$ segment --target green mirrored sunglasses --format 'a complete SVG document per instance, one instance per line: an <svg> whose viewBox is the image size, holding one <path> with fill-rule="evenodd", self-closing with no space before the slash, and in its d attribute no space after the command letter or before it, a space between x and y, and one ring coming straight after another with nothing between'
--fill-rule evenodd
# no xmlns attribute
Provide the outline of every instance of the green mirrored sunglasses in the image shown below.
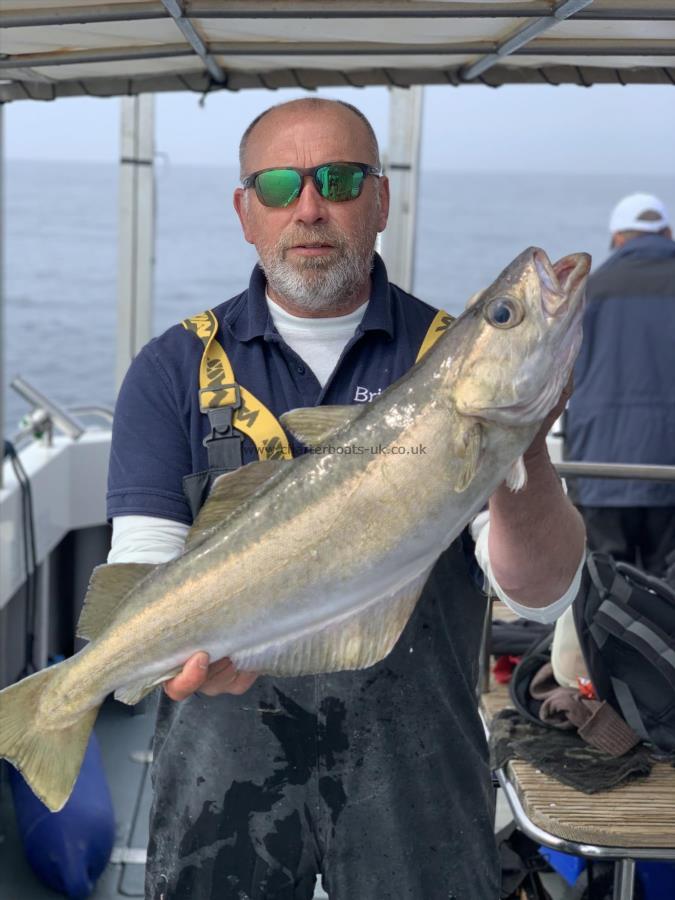
<svg viewBox="0 0 675 900"><path fill-rule="evenodd" d="M305 176L311 177L317 190L322 197L333 202L343 202L357 198L360 194L367 175L381 176L380 170L374 166L352 162L332 162L309 168L284 167L264 169L246 176L242 181L243 188L253 187L260 202L267 207L286 207L299 197Z"/></svg>

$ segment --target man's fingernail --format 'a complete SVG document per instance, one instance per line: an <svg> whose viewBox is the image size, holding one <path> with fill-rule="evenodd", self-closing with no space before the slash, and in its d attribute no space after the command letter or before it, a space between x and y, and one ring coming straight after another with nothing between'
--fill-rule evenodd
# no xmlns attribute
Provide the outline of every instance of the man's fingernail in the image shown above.
<svg viewBox="0 0 675 900"><path fill-rule="evenodd" d="M209 659L208 654L204 653L199 655L198 660L198 666L203 669L208 669L209 663Z"/></svg>

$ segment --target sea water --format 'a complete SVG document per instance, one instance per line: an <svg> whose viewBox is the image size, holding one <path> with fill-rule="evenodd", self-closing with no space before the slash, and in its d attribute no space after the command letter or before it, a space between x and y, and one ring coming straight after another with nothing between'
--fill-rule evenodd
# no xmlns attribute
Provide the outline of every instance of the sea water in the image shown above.
<svg viewBox="0 0 675 900"><path fill-rule="evenodd" d="M14 434L28 406L9 387L9 380L18 374L64 407L87 404L113 406L115 393L115 342L117 305L118 167L109 163L9 161L6 166L4 355L4 414L6 435ZM552 259L580 250L589 251L598 266L608 254L607 220L612 206L624 194L638 190L656 193L675 212L675 187L669 178L644 175L618 175L422 172L415 245L414 294L456 315L474 292L488 285L519 252L532 243L545 249ZM238 174L233 168L193 167L163 164L156 169L157 226L154 283L153 334L157 334L187 316L216 305L244 289L256 259L255 249L244 241L231 201Z"/></svg>

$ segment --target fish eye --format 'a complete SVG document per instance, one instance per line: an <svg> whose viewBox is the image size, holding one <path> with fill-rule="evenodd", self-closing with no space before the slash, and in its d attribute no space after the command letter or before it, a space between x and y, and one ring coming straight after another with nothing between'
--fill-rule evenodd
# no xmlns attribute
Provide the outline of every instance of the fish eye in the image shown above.
<svg viewBox="0 0 675 900"><path fill-rule="evenodd" d="M507 298L496 298L487 304L485 311L485 316L488 322L498 328L507 329L513 327L521 322L523 317L521 307L512 300Z"/></svg>

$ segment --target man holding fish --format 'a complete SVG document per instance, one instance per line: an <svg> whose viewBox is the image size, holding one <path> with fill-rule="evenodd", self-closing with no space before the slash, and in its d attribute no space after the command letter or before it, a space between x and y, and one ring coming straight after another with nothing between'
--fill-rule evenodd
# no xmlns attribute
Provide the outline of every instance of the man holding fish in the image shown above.
<svg viewBox="0 0 675 900"><path fill-rule="evenodd" d="M233 197L245 237L260 254L247 291L151 341L131 365L116 408L108 498L114 533L109 565L95 571L78 631L92 640L88 647L13 706L42 708L50 729L77 729L109 690L133 703L162 681L153 762L154 799L146 875L148 900L311 900L317 873L332 900L498 900L499 868L493 832L493 796L482 727L476 708L477 660L486 602L478 584L476 558L497 593L522 615L550 622L571 602L578 584L585 540L583 521L568 501L546 452L545 433L564 405L565 386L579 345L583 287L591 260L577 253L552 265L543 251L529 248L449 327L449 318L390 284L373 246L387 219L389 194L372 128L359 111L345 104L312 98L271 108L251 124L241 143L242 184ZM0 695L0 724L14 737L0 748L53 809L64 802L78 766L58 775L41 769L8 708L28 679ZM476 551L467 527L489 500L489 520L476 527ZM105 673L86 698L79 685L96 681L93 671Z"/></svg>

